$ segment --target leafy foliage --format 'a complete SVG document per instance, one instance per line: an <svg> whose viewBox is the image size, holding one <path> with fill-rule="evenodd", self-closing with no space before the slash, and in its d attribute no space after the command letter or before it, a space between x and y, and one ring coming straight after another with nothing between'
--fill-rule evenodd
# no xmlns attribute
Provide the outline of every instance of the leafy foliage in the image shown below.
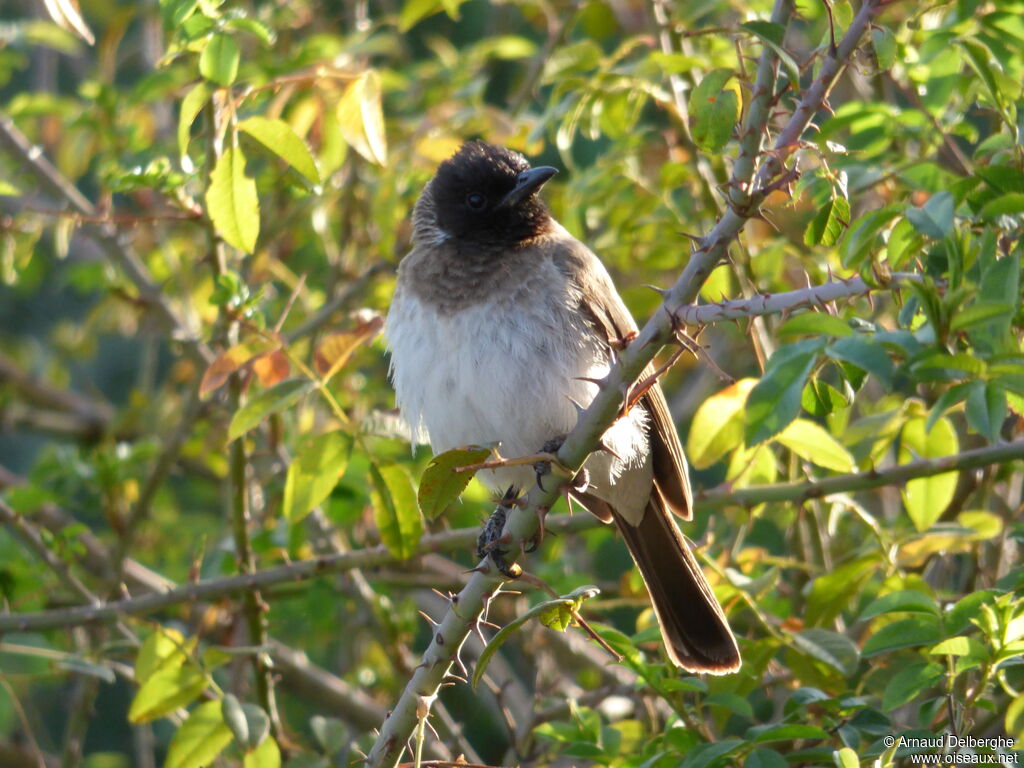
<svg viewBox="0 0 1024 768"><path fill-rule="evenodd" d="M84 629L4 630L0 650L0 754L14 765L38 765L33 745L90 768L137 765L324 766L358 761L434 633L416 614L438 612L426 586L456 590L474 563L474 530L492 502L460 467L486 459L487 449L414 453L392 407L381 329L418 190L464 138L480 136L568 170L544 190L558 220L601 255L640 321L661 302L645 285L673 282L687 262L686 232L706 234L732 207L752 219L700 291L704 301L775 294L857 275L876 291L790 313L697 330L708 363L683 359L663 380L691 460L699 507L691 529L742 647L744 666L736 675L698 680L666 664L640 581L611 533L578 515L569 522L587 532L548 538L525 566L565 599L533 592L493 604L488 618L507 627L487 645L465 644L477 685L443 689L439 741L427 736L425 754L495 763L774 768L787 765L896 765L912 751L888 735L1024 736L1021 455L966 467L967 452L1020 444L1024 395L1021 235L1024 228L1024 6L1017 2L884 5L800 142L767 154L767 137L743 132L748 115L764 106L768 137L776 137L861 10L850 3L748 4L413 0L391 3L162 1L158 4L45 3L53 21L25 17L22 5L0 8L0 497L1 621L166 592L169 583L243 581L205 601L169 605ZM792 171L755 210L740 210L728 180L736 163L771 159ZM347 574L261 581L268 572L348 552L359 561ZM571 637L580 613L621 661ZM877 487L872 474L912 463L948 462ZM761 55L775 77L769 93L756 90ZM843 486L824 499L812 489L827 480ZM794 484L810 489L796 501L777 495Z"/></svg>

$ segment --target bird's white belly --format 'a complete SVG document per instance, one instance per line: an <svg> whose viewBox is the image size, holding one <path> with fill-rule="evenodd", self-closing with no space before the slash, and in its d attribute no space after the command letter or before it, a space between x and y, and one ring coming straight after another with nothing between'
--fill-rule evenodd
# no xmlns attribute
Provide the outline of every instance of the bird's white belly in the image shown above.
<svg viewBox="0 0 1024 768"><path fill-rule="evenodd" d="M482 303L459 312L444 315L407 291L397 294L387 319L387 336L392 355L392 377L400 410L418 437L428 439L435 454L458 446L499 444L500 455L509 458L536 453L548 440L568 433L577 423L577 411L570 399L585 407L592 401L598 387L578 377L601 378L609 368L603 351L578 314L539 300ZM621 420L605 437L627 465L647 452L643 411L637 408L631 418ZM511 484L522 488L532 483L533 471L530 467L515 467L482 474L481 479L499 492Z"/></svg>

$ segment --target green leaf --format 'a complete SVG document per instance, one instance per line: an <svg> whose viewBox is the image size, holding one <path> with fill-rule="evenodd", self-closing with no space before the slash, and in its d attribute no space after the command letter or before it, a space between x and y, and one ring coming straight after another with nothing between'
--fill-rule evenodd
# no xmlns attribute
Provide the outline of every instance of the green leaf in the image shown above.
<svg viewBox="0 0 1024 768"><path fill-rule="evenodd" d="M1007 411L1007 401L1005 389L992 382L974 381L969 383L966 401L966 413L968 424L973 430L982 435L991 443L998 442L1001 430Z"/></svg>
<svg viewBox="0 0 1024 768"><path fill-rule="evenodd" d="M818 418L823 418L838 410L846 407L849 403L848 399L828 383L820 380L811 379L804 388L801 398L801 403L804 410Z"/></svg>
<svg viewBox="0 0 1024 768"><path fill-rule="evenodd" d="M1018 216L1024 213L1024 193L1010 193L988 201L982 208L978 216L985 220L993 220L999 217L1006 216Z"/></svg>
<svg viewBox="0 0 1024 768"><path fill-rule="evenodd" d="M313 389L313 383L306 379L296 378L283 381L251 397L232 417L228 432L228 441L234 440L260 424L265 419L288 408Z"/></svg>
<svg viewBox="0 0 1024 768"><path fill-rule="evenodd" d="M709 152L717 152L727 144L740 113L739 98L734 90L726 87L726 83L733 77L734 71L726 69L714 69L707 73L697 87L692 90L689 99L689 115L691 131L695 143L702 149Z"/></svg>
<svg viewBox="0 0 1024 768"><path fill-rule="evenodd" d="M744 762L744 768L788 768L789 764L781 754L774 750L763 748L758 748L751 751L747 756Z"/></svg>
<svg viewBox="0 0 1024 768"><path fill-rule="evenodd" d="M466 489L475 472L455 472L456 468L483 462L490 454L490 449L476 446L449 450L435 457L426 468L421 478L417 498L422 513L429 520L435 520Z"/></svg>
<svg viewBox="0 0 1024 768"><path fill-rule="evenodd" d="M963 656L972 653L971 639L965 636L957 636L948 638L934 645L929 651L929 655L940 655Z"/></svg>
<svg viewBox="0 0 1024 768"><path fill-rule="evenodd" d="M367 70L353 80L347 87L337 105L336 114L340 131L344 140L369 162L383 166L387 165L387 148L381 99L380 76L373 70Z"/></svg>
<svg viewBox="0 0 1024 768"><path fill-rule="evenodd" d="M423 19L438 12L445 11L450 18L457 21L459 17L458 8L464 0L412 0L407 0L403 5L399 21L399 32L405 33Z"/></svg>
<svg viewBox="0 0 1024 768"><path fill-rule="evenodd" d="M0 196L12 196L14 197L19 196L23 193L14 184L7 180L0 179Z"/></svg>
<svg viewBox="0 0 1024 768"><path fill-rule="evenodd" d="M829 624L850 601L854 594L858 592L863 584L878 568L878 554L871 554L836 567L830 572L816 578L812 583L805 614L805 623L811 626Z"/></svg>
<svg viewBox="0 0 1024 768"><path fill-rule="evenodd" d="M281 757L280 750L276 741L272 738L267 738L258 745L257 747L246 753L243 759L243 768L280 768L281 764Z"/></svg>
<svg viewBox="0 0 1024 768"><path fill-rule="evenodd" d="M944 190L934 195L920 208L911 207L906 210L905 216L920 233L934 239L941 240L952 232L954 221L954 202L952 194Z"/></svg>
<svg viewBox="0 0 1024 768"><path fill-rule="evenodd" d="M933 645L941 639L938 617L921 614L914 617L897 621L883 627L868 638L861 650L862 657L869 658L884 653L904 648L928 645Z"/></svg>
<svg viewBox="0 0 1024 768"><path fill-rule="evenodd" d="M249 728L247 718L240 702L233 694L227 693L221 701L221 714L224 722L231 731L235 742L243 747L249 745Z"/></svg>
<svg viewBox="0 0 1024 768"><path fill-rule="evenodd" d="M135 681L140 686L146 683L151 676L158 671L180 667L189 660L189 654L195 646L195 639L186 641L182 634L176 630L162 627L158 627L143 643L139 650L135 664Z"/></svg>
<svg viewBox="0 0 1024 768"><path fill-rule="evenodd" d="M416 500L415 490L407 471L401 465L371 463L370 472L373 485L372 498L374 510L374 518L382 540L386 547L399 559L407 559L414 554L424 529L423 522Z"/></svg>
<svg viewBox="0 0 1024 768"><path fill-rule="evenodd" d="M743 442L744 424L744 407L749 393L758 382L753 379L742 379L730 385L705 400L698 408L694 416L688 437L686 454L695 468L704 469L711 466Z"/></svg>
<svg viewBox="0 0 1024 768"><path fill-rule="evenodd" d="M211 36L201 54L199 64L199 69L203 77L224 87L230 86L237 76L240 59L240 53L238 45L234 38L228 34L218 33Z"/></svg>
<svg viewBox="0 0 1024 768"><path fill-rule="evenodd" d="M897 47L895 39L892 33L888 28L881 26L873 26L871 34L873 48L878 69L881 70L887 70L893 67L896 61L897 51Z"/></svg>
<svg viewBox="0 0 1024 768"><path fill-rule="evenodd" d="M321 178L315 160L306 144L284 120L267 118L256 116L248 119L238 124L238 129L253 138L270 151L278 156L314 184L320 184Z"/></svg>
<svg viewBox="0 0 1024 768"><path fill-rule="evenodd" d="M845 636L822 628L813 627L792 635L794 645L797 649L817 660L829 665L845 676L852 676L856 671L860 656L859 651L854 643Z"/></svg>
<svg viewBox="0 0 1024 768"><path fill-rule="evenodd" d="M683 760L678 764L678 768L705 768L718 759L730 754L745 742L739 739L722 739L718 741L699 744L688 752Z"/></svg>
<svg viewBox="0 0 1024 768"><path fill-rule="evenodd" d="M799 414L803 388L824 344L822 339L810 339L778 348L769 360L765 374L751 391L746 402L746 417L745 436L747 445L753 445L776 435Z"/></svg>
<svg viewBox="0 0 1024 768"><path fill-rule="evenodd" d="M860 761L856 751L848 747L843 747L833 752L833 758L836 768L860 768Z"/></svg>
<svg viewBox="0 0 1024 768"><path fill-rule="evenodd" d="M797 418L775 437L778 442L784 445L800 457L821 467L838 472L851 472L856 470L856 464L851 454L823 428L815 422Z"/></svg>
<svg viewBox="0 0 1024 768"><path fill-rule="evenodd" d="M189 92L181 102L177 133L177 137L179 152L184 164L188 154L188 148L191 136L191 127L197 117L210 98L212 91L206 82L200 80Z"/></svg>
<svg viewBox="0 0 1024 768"><path fill-rule="evenodd" d="M310 718L310 728L324 753L328 755L334 755L342 750L345 745L349 743L349 736L348 729L344 722L336 718L329 718L318 715Z"/></svg>
<svg viewBox="0 0 1024 768"><path fill-rule="evenodd" d="M240 148L236 146L227 148L217 162L211 174L209 186L206 193L206 199L209 215L219 236L229 244L247 253L252 253L255 249L260 227L259 204L255 180L245 175L246 159Z"/></svg>
<svg viewBox="0 0 1024 768"><path fill-rule="evenodd" d="M858 618L859 621L864 621L886 613L895 613L902 612L930 614L936 616L940 615L940 610L934 599L926 593L914 590L903 590L887 594L874 600L863 610Z"/></svg>
<svg viewBox="0 0 1024 768"><path fill-rule="evenodd" d="M487 644L477 660L472 679L472 686L476 688L494 654L511 636L516 631L531 619L550 619L559 612L577 610L582 601L599 593L595 587L587 586L579 588L568 595L539 603L501 628ZM559 628L563 632L569 621ZM552 623L545 626L554 626Z"/></svg>
<svg viewBox="0 0 1024 768"><path fill-rule="evenodd" d="M232 740L232 733L223 720L220 701L208 701L195 708L170 741L164 768L207 768Z"/></svg>
<svg viewBox="0 0 1024 768"><path fill-rule="evenodd" d="M1014 307L1006 303L998 301L979 300L957 313L950 322L950 329L955 331L966 329L1000 320L1012 318L1014 311Z"/></svg>
<svg viewBox="0 0 1024 768"><path fill-rule="evenodd" d="M826 354L831 358L852 364L876 376L881 384L887 388L891 387L894 366L884 347L872 338L867 338L862 335L855 335L833 341L825 350Z"/></svg>
<svg viewBox="0 0 1024 768"><path fill-rule="evenodd" d="M889 681L884 692L882 706L883 710L890 711L916 700L929 688L933 687L942 679L944 671L941 665L931 662L918 661L899 668Z"/></svg>
<svg viewBox="0 0 1024 768"><path fill-rule="evenodd" d="M795 89L799 89L799 67L791 55L782 48L786 31L784 26L772 22L759 20L742 23L740 27L759 38L763 43L770 47L779 59L787 73L791 86Z"/></svg>
<svg viewBox="0 0 1024 768"><path fill-rule="evenodd" d="M281 514L291 523L299 522L315 507L322 503L330 494L345 470L352 450L353 442L352 437L337 430L313 437L306 441L290 464L285 484Z"/></svg>
<svg viewBox="0 0 1024 768"><path fill-rule="evenodd" d="M850 206L848 200L838 195L826 202L806 227L804 235L804 244L809 245L822 245L828 247L835 245L839 240L850 222Z"/></svg>
<svg viewBox="0 0 1024 768"><path fill-rule="evenodd" d="M165 29L172 31L176 30L179 26L193 14L199 4L199 0L161 0L160 7Z"/></svg>
<svg viewBox="0 0 1024 768"><path fill-rule="evenodd" d="M796 336L807 335L818 335L840 337L852 336L854 332L847 321L824 312L808 311L792 316L778 329L777 334L780 339L788 339Z"/></svg>
<svg viewBox="0 0 1024 768"><path fill-rule="evenodd" d="M823 729L817 726L792 723L773 724L754 726L748 729L745 734L746 738L756 743L763 743L804 739L828 739L828 733Z"/></svg>
<svg viewBox="0 0 1024 768"><path fill-rule="evenodd" d="M189 704L196 699L206 690L207 680L202 671L192 663L184 666L164 668L154 672L138 690L131 704L127 720L133 723L145 723L159 718Z"/></svg>
<svg viewBox="0 0 1024 768"><path fill-rule="evenodd" d="M251 18L241 17L230 18L224 26L229 29L244 31L254 36L261 41L264 45L268 47L274 44L276 37L275 32L261 22Z"/></svg>
<svg viewBox="0 0 1024 768"><path fill-rule="evenodd" d="M926 531L939 517L952 500L957 481L956 471L927 477L917 478L907 482L902 493L908 513L918 531ZM930 432L925 431L926 420L921 418L907 420L901 431L900 462L904 463L916 459L937 458L959 453L959 444L955 430L946 418L938 418Z"/></svg>

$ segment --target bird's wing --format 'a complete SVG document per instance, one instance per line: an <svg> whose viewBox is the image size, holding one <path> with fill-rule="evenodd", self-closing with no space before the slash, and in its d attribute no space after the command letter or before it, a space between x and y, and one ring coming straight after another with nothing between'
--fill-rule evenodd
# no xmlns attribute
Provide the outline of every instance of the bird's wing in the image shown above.
<svg viewBox="0 0 1024 768"><path fill-rule="evenodd" d="M603 264L587 247L567 234L559 237L561 266L578 286L582 295L580 308L599 337L612 349L621 341L629 339L637 330L636 323L616 290ZM692 516L692 501L686 461L664 394L659 383L655 382L639 401L649 413L650 426L649 435L652 451L654 478L660 492L674 514L688 521ZM653 374L654 366L649 364L643 373L642 379Z"/></svg>

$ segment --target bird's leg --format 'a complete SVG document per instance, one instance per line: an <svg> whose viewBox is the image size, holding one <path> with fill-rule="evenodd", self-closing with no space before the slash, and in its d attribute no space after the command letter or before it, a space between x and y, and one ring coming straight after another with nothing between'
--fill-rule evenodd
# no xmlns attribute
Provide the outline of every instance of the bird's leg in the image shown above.
<svg viewBox="0 0 1024 768"><path fill-rule="evenodd" d="M477 540L477 556L481 559L490 558L499 572L510 579L518 578L522 569L514 563L510 564L505 561L504 556L508 550L501 549L500 545L508 542L503 537L505 524L510 511L514 505L518 495L518 491L514 486L510 486L484 526Z"/></svg>

